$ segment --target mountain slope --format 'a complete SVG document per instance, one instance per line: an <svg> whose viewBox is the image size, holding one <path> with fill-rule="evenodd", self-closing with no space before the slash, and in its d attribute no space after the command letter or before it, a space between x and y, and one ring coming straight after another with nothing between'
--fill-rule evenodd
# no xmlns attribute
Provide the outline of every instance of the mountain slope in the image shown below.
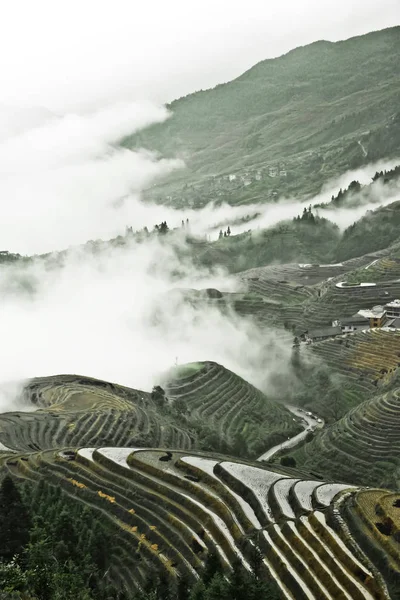
<svg viewBox="0 0 400 600"><path fill-rule="evenodd" d="M62 452L43 452L5 459L2 470L35 483L41 479L61 489L62 493L89 507L98 518L95 524L107 528L113 538L113 550L109 558L112 579L131 597L134 591L141 591L149 577L161 572L165 581L173 583L182 578L192 585L203 572L211 555L216 555L224 575L237 574L239 561L248 572L257 565L257 578L276 583L280 598L284 600L385 600L385 586L379 574L348 533L338 510L340 498L355 492L353 485L312 480L299 474L289 477L282 472L264 469L258 464L245 464L217 456L205 456L189 452L128 448L82 448L67 455ZM42 483L39 493L47 486Z"/></svg>
<svg viewBox="0 0 400 600"><path fill-rule="evenodd" d="M400 26L334 43L321 41L294 50L281 57L261 62L235 80L206 91L197 92L171 103L172 117L165 123L152 126L124 141L129 146L145 146L169 156L184 156L188 168L180 176L174 175L175 184L166 188L176 201L195 195L197 203L205 203L207 196L201 200L202 190L181 189L179 185L196 182L207 176L275 165L282 161L290 161L271 178L264 172L261 179L245 186L219 185L214 190L209 186L209 195L238 202L248 199L264 199L273 188L280 194L298 191L308 192L318 189L324 180L350 167L396 153L400 136L400 119L396 116L400 89L399 66ZM365 152L358 143L361 135ZM154 196L163 197L158 189Z"/></svg>
<svg viewBox="0 0 400 600"><path fill-rule="evenodd" d="M125 445L184 448L199 448L207 450L222 450L243 456L258 456L261 451L298 432L302 428L293 419L293 415L284 407L268 398L260 391L243 379L217 363L197 363L199 369L192 374L189 366L183 365L169 372L162 384L167 392L166 397L163 388L156 388L150 393L82 376L70 375L36 378L27 384L24 390L24 399L38 407L36 411L1 413L0 418L0 443L11 449L31 451L73 446L79 444L121 446Z"/></svg>
<svg viewBox="0 0 400 600"><path fill-rule="evenodd" d="M368 485L398 489L400 478L399 432L400 422L400 389L376 396L351 409L343 418L317 434L314 440L304 446L294 453L298 464L303 468L323 472L325 477L341 477L356 484Z"/></svg>

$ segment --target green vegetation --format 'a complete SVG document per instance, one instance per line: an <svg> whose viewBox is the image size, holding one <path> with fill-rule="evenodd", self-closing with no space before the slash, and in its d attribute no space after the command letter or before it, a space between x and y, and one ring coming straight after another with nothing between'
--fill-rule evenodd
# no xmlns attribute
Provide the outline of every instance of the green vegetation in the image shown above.
<svg viewBox="0 0 400 600"><path fill-rule="evenodd" d="M292 477L256 465L186 452L121 448L104 448L96 450L87 448L78 451L72 459L63 452L50 451L3 458L1 473L12 473L14 479L21 482L22 499L15 491L6 495L13 507L8 513L16 522L24 509L30 517L23 523L30 536L18 555L0 565L0 575L5 581L11 595L5 598L24 600L28 591L32 600L67 600L71 595L81 600L114 598L136 600L223 600L227 598L273 600L278 598L306 600L305 586L317 595L324 589L329 590L329 597L345 600L342 589L355 600L366 600L368 590L378 600L383 600L381 584L377 578L368 574L370 567L359 563L352 551L344 551L337 536L346 532L340 523L333 529L326 521L337 496L348 487L300 476ZM10 478L5 476L6 488L10 489Z"/></svg>
<svg viewBox="0 0 400 600"><path fill-rule="evenodd" d="M67 497L57 488L43 483L25 483L21 486L23 499L19 490L8 474L2 481L0 491L0 587L4 600L69 600L74 597L78 600L106 600L110 595L117 600L124 600L128 597L112 584L107 574L109 566L109 558L112 554L112 539L104 533L103 527L95 517L93 512L84 505ZM8 529L12 535L5 534L4 528Z"/></svg>
<svg viewBox="0 0 400 600"><path fill-rule="evenodd" d="M168 377L172 379L183 379L191 376L196 374L204 368L204 363L198 362L194 362L192 363L188 363L181 365L179 365L170 370Z"/></svg>
<svg viewBox="0 0 400 600"><path fill-rule="evenodd" d="M148 392L77 375L36 378L26 384L22 396L36 410L0 414L0 600L305 600L386 600L383 574L395 599L400 581L400 497L384 490L360 491L353 486L400 487L400 388L400 331L366 330L306 345L300 342L303 333L400 297L400 201L370 212L343 232L320 214L364 202L397 185L400 167L377 173L366 187L355 181L315 211L311 205L298 216L266 229L235 234L235 225L252 222L254 214L214 226L219 239L211 241L191 235L188 218L175 231L164 221L136 232L128 225L124 237L88 242L84 250L95 255L151 239L199 269L224 270L239 282L236 291L174 289L169 293L201 310L202 304L250 319L261 328L278 325L280 342L293 350L288 368L272 376L273 389L268 396L231 371L212 361L187 363L170 368ZM398 60L399 26L335 44L321 41L257 65L232 82L172 102L172 117L123 141L129 147L146 146L168 156L189 155L188 168L148 191L147 198L181 207L201 207L209 202L237 204L278 201L280 197L307 196L320 190L326 180L351 168L398 152L400 133ZM274 454L268 465L249 462L302 431L302 422L284 407L285 400L326 420ZM37 261L49 269L62 267L68 252L31 258L5 252L0 252L1 272L10 274L10 264ZM34 295L38 281L25 267L6 282L19 294ZM172 276L179 286L182 267L177 267Z"/></svg>
<svg viewBox="0 0 400 600"><path fill-rule="evenodd" d="M300 431L299 423L293 421L293 417L282 405L269 399L260 391L232 372L213 362L195 363L196 368L183 378L179 367L176 375L175 369L167 373L164 385L168 397L173 401L173 408L181 412L181 421L191 431L196 432L200 449L210 451L215 450L243 457L256 457L265 449ZM183 404L184 410L180 409Z"/></svg>
<svg viewBox="0 0 400 600"><path fill-rule="evenodd" d="M162 386L157 386L149 393L90 378L69 375L32 379L23 390L24 399L41 408L37 411L0 414L0 441L9 449L31 451L80 445L95 446L163 446L179 448L197 448L227 452L238 451L241 456L255 457L269 446L300 430L300 426L294 422L291 414L278 403L268 398L260 391L230 371L214 362L188 364L171 370L163 377Z"/></svg>
<svg viewBox="0 0 400 600"><path fill-rule="evenodd" d="M317 193L325 181L347 170L375 160L397 155L400 137L400 115L398 111L399 80L397 67L400 27L396 27L334 43L321 41L296 49L278 58L261 62L233 81L210 90L194 93L171 103L172 117L162 124L154 125L123 141L128 147L144 147L161 152L165 156L189 155L187 168L150 192L149 197L178 206L187 206L189 201L197 207L216 200L233 204L272 201L279 197Z"/></svg>
<svg viewBox="0 0 400 600"><path fill-rule="evenodd" d="M256 232L248 232L234 236L229 236L213 242L189 246L189 251L193 250L194 263L204 266L213 267L222 266L232 273L240 272L251 268L263 266L279 261L280 263L301 262L326 262L340 238L339 230L336 225L324 219L319 219L314 222L315 227L307 227L303 221L283 222L274 227Z"/></svg>
<svg viewBox="0 0 400 600"><path fill-rule="evenodd" d="M400 202L395 202L387 206L381 207L374 211L368 211L365 216L345 230L344 234L337 247L335 254L337 260L344 260L386 248L392 244L399 241L400 211Z"/></svg>
<svg viewBox="0 0 400 600"><path fill-rule="evenodd" d="M352 408L340 419L329 427L317 433L311 442L294 453L297 464L303 468L325 473L329 477L353 482L360 485L366 485L397 489L400 484L400 454L396 444L400 425L400 391L397 389L392 392L376 395ZM338 403L343 399L339 390Z"/></svg>

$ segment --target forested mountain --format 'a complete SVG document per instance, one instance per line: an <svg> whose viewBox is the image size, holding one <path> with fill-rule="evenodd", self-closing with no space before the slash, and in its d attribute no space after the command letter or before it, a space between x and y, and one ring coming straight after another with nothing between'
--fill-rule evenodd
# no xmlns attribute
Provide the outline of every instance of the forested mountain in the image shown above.
<svg viewBox="0 0 400 600"><path fill-rule="evenodd" d="M293 50L278 58L262 61L236 79L213 89L194 93L173 102L169 105L172 115L165 123L154 125L123 141L129 147L144 147L161 152L165 156L182 156L188 166L167 185L152 190L151 196L165 203L167 194L171 203L179 204L188 199L199 205L211 200L226 200L232 203L269 199L274 191L280 196L296 193L302 195L318 191L325 180L347 170L378 159L396 155L400 141L400 120L398 102L400 87L398 48L400 44L400 26L337 42L320 41ZM236 180L229 182L218 181L218 176L237 174ZM237 186L240 174L244 177L244 184ZM261 179L256 178L256 171L261 169Z"/></svg>

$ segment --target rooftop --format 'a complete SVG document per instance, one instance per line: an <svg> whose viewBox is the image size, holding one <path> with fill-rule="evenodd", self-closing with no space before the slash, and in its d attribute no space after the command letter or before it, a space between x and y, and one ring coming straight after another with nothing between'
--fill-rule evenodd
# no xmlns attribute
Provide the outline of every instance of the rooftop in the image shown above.
<svg viewBox="0 0 400 600"><path fill-rule="evenodd" d="M342 333L340 327L326 327L324 328L314 329L308 330L307 334L311 338L326 337L338 335Z"/></svg>
<svg viewBox="0 0 400 600"><path fill-rule="evenodd" d="M337 319L340 321L341 325L360 324L365 323L368 321L368 317L358 313L350 317L345 317Z"/></svg>
<svg viewBox="0 0 400 600"><path fill-rule="evenodd" d="M389 327L393 328L400 329L400 318L392 318L394 319L390 319L385 323L385 327Z"/></svg>
<svg viewBox="0 0 400 600"><path fill-rule="evenodd" d="M400 299L396 299L386 304L385 307L390 308L400 308Z"/></svg>
<svg viewBox="0 0 400 600"><path fill-rule="evenodd" d="M358 314L365 317L369 319L373 318L376 319L382 318L385 315L386 311L384 307L379 305L378 306L374 306L373 308L368 310L368 309L359 310L357 314Z"/></svg>

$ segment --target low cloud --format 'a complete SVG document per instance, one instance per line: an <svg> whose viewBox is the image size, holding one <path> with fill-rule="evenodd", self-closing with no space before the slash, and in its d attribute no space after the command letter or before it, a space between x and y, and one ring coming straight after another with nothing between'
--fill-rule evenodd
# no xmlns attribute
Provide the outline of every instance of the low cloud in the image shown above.
<svg viewBox="0 0 400 600"><path fill-rule="evenodd" d="M200 271L182 257L186 248L182 245L173 247L152 236L148 241L92 255L83 250L69 254L63 267L47 269L44 262L37 262L24 267L12 266L2 269L0 283L2 299L1 339L7 340L7 349L2 358L1 381L25 380L32 377L66 373L82 374L112 381L132 387L150 390L160 374L177 363L213 359L245 377L268 392L276 373L287 372L290 360L290 348L278 331L262 331L248 320L239 318L228 309L223 313L214 306L203 304L199 307L183 301L178 295L167 293L177 285L175 277L176 271L180 272L179 288L197 288L214 287L224 290L234 290L233 281L222 272Z"/></svg>
<svg viewBox="0 0 400 600"><path fill-rule="evenodd" d="M2 211L0 226L0 237L3 249L23 253L42 253L85 242L93 238L108 238L118 235L133 218L141 190L156 178L182 166L180 160L165 160L145 150L133 152L118 145L120 138L152 123L165 120L169 115L165 108L147 104L130 103L113 105L91 113L57 115L28 111L23 129L16 130L17 118L6 124L4 109L0 139L0 204Z"/></svg>
<svg viewBox="0 0 400 600"><path fill-rule="evenodd" d="M340 188L344 189L355 179L363 185L371 183L373 175L378 171L391 169L400 164L400 158L368 164L362 168L348 171L342 175L327 182L319 194L306 200L283 199L275 203L230 206L225 204L220 206L209 205L199 211L185 211L190 217L192 229L198 233L207 233L211 235L211 239L216 239L220 228L225 228L230 225L233 233L237 234L252 229L260 229L273 227L283 220L290 220L297 216L302 214L304 207L312 206L330 202L332 195L337 195ZM400 182L396 180L384 186L380 181L370 187L366 188L353 197L353 202L360 205L351 205L340 207L335 207L331 210L315 209L316 213L334 222L343 230L364 215L368 210L372 210L400 199ZM232 223L248 216L254 218L242 223L237 223L232 228Z"/></svg>

